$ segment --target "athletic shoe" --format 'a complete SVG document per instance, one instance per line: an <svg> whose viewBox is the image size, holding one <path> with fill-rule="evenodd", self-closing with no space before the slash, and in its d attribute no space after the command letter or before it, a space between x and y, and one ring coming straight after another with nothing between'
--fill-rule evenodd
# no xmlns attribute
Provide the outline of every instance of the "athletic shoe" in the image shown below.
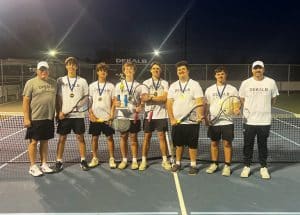
<svg viewBox="0 0 300 215"><path fill-rule="evenodd" d="M112 156L109 160L109 166L111 169L115 169L117 166L113 157Z"/></svg>
<svg viewBox="0 0 300 215"><path fill-rule="evenodd" d="M262 167L260 170L261 178L264 179L270 179L270 175L267 168L266 167Z"/></svg>
<svg viewBox="0 0 300 215"><path fill-rule="evenodd" d="M227 177L231 175L231 171L230 166L229 166L225 164L223 168L222 173L223 176L227 176Z"/></svg>
<svg viewBox="0 0 300 215"><path fill-rule="evenodd" d="M181 166L177 164L174 164L171 169L172 172L178 172L180 170Z"/></svg>
<svg viewBox="0 0 300 215"><path fill-rule="evenodd" d="M30 174L35 177L42 176L43 174L43 173L36 164L35 164L31 166L29 170L29 174Z"/></svg>
<svg viewBox="0 0 300 215"><path fill-rule="evenodd" d="M142 161L140 164L139 169L140 171L144 171L147 167L147 162L146 161Z"/></svg>
<svg viewBox="0 0 300 215"><path fill-rule="evenodd" d="M88 167L93 168L99 165L99 159L97 157L93 157L91 161L88 165Z"/></svg>
<svg viewBox="0 0 300 215"><path fill-rule="evenodd" d="M59 172L63 170L63 163L59 161L57 161L54 168L54 172Z"/></svg>
<svg viewBox="0 0 300 215"><path fill-rule="evenodd" d="M188 174L191 175L197 175L198 171L197 167L191 166L190 165L189 172Z"/></svg>
<svg viewBox="0 0 300 215"><path fill-rule="evenodd" d="M132 170L137 170L139 167L138 163L136 162L132 162L131 167Z"/></svg>
<svg viewBox="0 0 300 215"><path fill-rule="evenodd" d="M171 170L172 167L169 161L163 161L161 165L164 169L168 171Z"/></svg>
<svg viewBox="0 0 300 215"><path fill-rule="evenodd" d="M86 161L87 160L82 160L80 164L81 169L84 171L90 170L89 169L89 167Z"/></svg>
<svg viewBox="0 0 300 215"><path fill-rule="evenodd" d="M46 163L41 166L41 171L44 173L49 174L54 172L54 170L50 168L49 167Z"/></svg>
<svg viewBox="0 0 300 215"><path fill-rule="evenodd" d="M214 163L210 164L210 166L206 169L206 173L211 174L217 171L218 167L219 166L215 163Z"/></svg>
<svg viewBox="0 0 300 215"><path fill-rule="evenodd" d="M127 166L127 162L123 161L118 165L118 169L121 169L122 170L126 168Z"/></svg>
<svg viewBox="0 0 300 215"><path fill-rule="evenodd" d="M245 178L249 177L250 173L250 168L251 167L245 166L242 171L240 175L240 177Z"/></svg>

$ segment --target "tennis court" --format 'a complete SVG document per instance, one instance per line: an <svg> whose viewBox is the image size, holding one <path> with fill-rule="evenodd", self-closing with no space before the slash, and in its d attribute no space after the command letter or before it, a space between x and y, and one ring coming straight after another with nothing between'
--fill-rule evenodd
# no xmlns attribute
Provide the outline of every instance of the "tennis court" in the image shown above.
<svg viewBox="0 0 300 215"><path fill-rule="evenodd" d="M241 179L239 175L242 168L242 134L241 119L235 119L235 140L233 144L233 172L231 177L221 177L221 171L211 175L205 173L209 159L209 141L206 137L206 128L201 125L200 132L198 166L200 170L198 176L189 176L187 168L175 174L163 170L160 165L160 157L158 141L154 134L149 153L151 158L150 167L145 171L134 171L129 168L122 170L110 170L107 163L108 157L107 148L104 138L100 139L100 158L102 162L100 166L87 172L82 171L79 166L79 155L74 135L69 136L64 155L65 170L60 173L34 178L28 174L28 163L27 144L24 139L25 133L22 114L2 112L0 123L1 130L0 145L1 154L0 165L0 188L1 192L0 207L0 213L86 213L109 214L206 214L227 213L246 214L250 211L259 214L271 213L292 214L300 214L300 207L294 201L299 197L298 193L300 170L299 171L300 148L299 119L292 113L276 108L273 112L273 122L269 141L269 156L271 180L265 181L260 178L258 164L254 164L252 168L252 175L247 179ZM57 136L49 143L49 160L54 163L57 141ZM120 160L119 136L115 135L115 159ZM89 160L91 157L91 143L89 135L85 135ZM143 133L139 133L139 143L141 147ZM184 160L184 165L189 166L188 160ZM223 155L221 152L219 160L223 161ZM256 162L257 157L253 157Z"/></svg>

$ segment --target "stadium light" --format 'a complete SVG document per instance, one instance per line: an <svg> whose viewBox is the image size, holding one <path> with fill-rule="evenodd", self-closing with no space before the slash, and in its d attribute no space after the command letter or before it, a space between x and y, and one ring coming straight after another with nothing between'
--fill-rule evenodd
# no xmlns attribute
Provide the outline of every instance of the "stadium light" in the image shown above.
<svg viewBox="0 0 300 215"><path fill-rule="evenodd" d="M158 50L154 50L154 54L155 56L159 56L160 55L160 51Z"/></svg>
<svg viewBox="0 0 300 215"><path fill-rule="evenodd" d="M48 53L49 56L54 57L59 53L55 50L49 50Z"/></svg>

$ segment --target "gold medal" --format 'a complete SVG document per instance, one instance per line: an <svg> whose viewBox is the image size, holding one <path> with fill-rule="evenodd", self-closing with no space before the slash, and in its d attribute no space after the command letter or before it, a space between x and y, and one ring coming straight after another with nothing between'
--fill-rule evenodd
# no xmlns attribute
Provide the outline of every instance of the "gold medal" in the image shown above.
<svg viewBox="0 0 300 215"><path fill-rule="evenodd" d="M184 100L185 98L185 96L183 92L180 96L180 99Z"/></svg>
<svg viewBox="0 0 300 215"><path fill-rule="evenodd" d="M129 94L128 100L131 101L132 100L132 96L130 95Z"/></svg>
<svg viewBox="0 0 300 215"><path fill-rule="evenodd" d="M157 96L158 94L156 90L154 93L154 96Z"/></svg>
<svg viewBox="0 0 300 215"><path fill-rule="evenodd" d="M99 96L98 101L101 101L102 99L102 97L100 97Z"/></svg>
<svg viewBox="0 0 300 215"><path fill-rule="evenodd" d="M72 99L74 97L74 93L71 93L70 96Z"/></svg>

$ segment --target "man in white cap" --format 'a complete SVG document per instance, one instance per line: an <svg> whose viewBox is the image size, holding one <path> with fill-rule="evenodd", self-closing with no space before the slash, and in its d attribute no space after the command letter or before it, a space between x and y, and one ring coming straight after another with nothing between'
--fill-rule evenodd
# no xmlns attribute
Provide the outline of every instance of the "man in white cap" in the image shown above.
<svg viewBox="0 0 300 215"><path fill-rule="evenodd" d="M264 179L270 179L270 175L267 168L267 158L268 154L267 141L270 131L272 115L271 117L271 105L275 103L276 98L279 94L276 84L274 80L265 76L264 75L264 63L261 61L255 61L252 65L252 72L253 76L247 80L243 81L239 90L239 95L242 101L243 105L243 111L245 120L244 125L244 146L243 150L244 156L244 162L245 166L242 171L240 177L245 178L249 177L250 171L250 165L252 160L255 137L257 137L258 150L259 154L259 161L261 166L260 171L261 177Z"/></svg>
<svg viewBox="0 0 300 215"><path fill-rule="evenodd" d="M49 77L49 66L46 61L42 61L37 64L37 76L27 81L24 88L23 95L23 105L24 121L24 125L27 129L26 135L25 139L29 139L30 141L28 148L28 152L31 166L30 165L29 173L33 176L40 176L44 173L51 173L54 171L47 166L48 146L48 140L54 137L54 119L55 109L56 87L56 81ZM40 142L40 147L41 169L35 163L36 159L37 145L38 142Z"/></svg>

